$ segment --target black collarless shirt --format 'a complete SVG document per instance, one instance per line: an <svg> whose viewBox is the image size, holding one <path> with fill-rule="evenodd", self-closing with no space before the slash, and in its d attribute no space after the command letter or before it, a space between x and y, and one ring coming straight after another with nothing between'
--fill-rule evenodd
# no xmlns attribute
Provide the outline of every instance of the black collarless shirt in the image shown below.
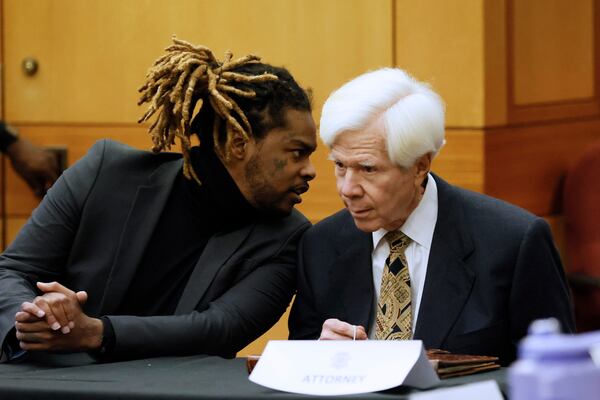
<svg viewBox="0 0 600 400"><path fill-rule="evenodd" d="M219 159L210 148L193 147L191 151L192 166L203 184L186 179L181 171L177 176L168 199L125 297L117 311L119 315L149 316L154 315L173 315L187 282L210 238L216 233L231 231L251 222L256 218L257 212L246 200Z"/></svg>

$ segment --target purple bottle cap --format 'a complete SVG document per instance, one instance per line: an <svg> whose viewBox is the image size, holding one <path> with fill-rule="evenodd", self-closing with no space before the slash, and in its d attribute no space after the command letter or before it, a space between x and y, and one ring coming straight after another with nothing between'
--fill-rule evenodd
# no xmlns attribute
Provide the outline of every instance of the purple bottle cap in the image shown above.
<svg viewBox="0 0 600 400"><path fill-rule="evenodd" d="M549 318L551 319L537 320L530 325L528 336L523 339L519 344L519 358L523 359L554 360L558 361L572 359L590 359L590 348L600 342L600 332L593 332L579 335L563 334L560 333L560 324L555 318Z"/></svg>

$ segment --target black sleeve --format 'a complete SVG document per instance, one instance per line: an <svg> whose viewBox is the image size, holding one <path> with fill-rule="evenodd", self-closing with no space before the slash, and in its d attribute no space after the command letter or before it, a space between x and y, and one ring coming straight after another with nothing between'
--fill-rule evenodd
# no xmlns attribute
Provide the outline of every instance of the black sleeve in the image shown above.
<svg viewBox="0 0 600 400"><path fill-rule="evenodd" d="M288 320L289 336L289 340L314 339L318 339L322 330L323 319L317 311L314 301L315 297L311 286L307 277L306 266L307 258L305 252L307 245L307 235L305 235L299 247L297 280L298 286L295 300Z"/></svg>
<svg viewBox="0 0 600 400"><path fill-rule="evenodd" d="M575 330L573 313L571 300L562 264L552 238L549 226L543 219L538 218L529 227L522 240L517 259L510 296L509 314L512 341L515 345L522 337L526 336L529 324L536 319L554 317L561 323L563 331L569 333Z"/></svg>
<svg viewBox="0 0 600 400"><path fill-rule="evenodd" d="M0 152L4 153L9 146L17 140L17 137L10 133L6 126L4 122L0 121Z"/></svg>

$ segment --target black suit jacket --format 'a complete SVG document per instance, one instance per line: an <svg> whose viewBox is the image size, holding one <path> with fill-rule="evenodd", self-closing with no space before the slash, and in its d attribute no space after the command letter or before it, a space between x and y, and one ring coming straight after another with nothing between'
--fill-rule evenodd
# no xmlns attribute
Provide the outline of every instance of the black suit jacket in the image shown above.
<svg viewBox="0 0 600 400"><path fill-rule="evenodd" d="M74 290L86 290L90 297L83 310L91 316L109 315L116 337L115 358L131 358L164 355L205 353L231 356L274 324L289 304L295 288L297 241L310 224L297 210L286 218L262 220L225 234L217 234L210 239L188 281L174 315L170 316L138 317L113 315L127 291L167 200L176 176L182 169L182 157L177 154L154 154L105 140L93 146L87 156L66 171L51 189L14 241L0 257L0 341L14 327L14 316L22 302L32 300L37 294L34 282L55 280Z"/></svg>
<svg viewBox="0 0 600 400"><path fill-rule="evenodd" d="M503 365L515 359L516 343L526 334L529 323L538 318L557 317L566 331L573 331L572 309L561 263L553 242L549 228L545 221L519 208L489 197L452 186L434 175L438 190L438 217L434 232L423 292L414 338L423 340L425 348L440 348L458 353L500 356ZM374 292L372 272L372 235L357 229L350 214L343 210L319 223L307 231L301 242L297 297L290 316L290 339L317 339L325 319L334 318L369 328L373 319Z"/></svg>

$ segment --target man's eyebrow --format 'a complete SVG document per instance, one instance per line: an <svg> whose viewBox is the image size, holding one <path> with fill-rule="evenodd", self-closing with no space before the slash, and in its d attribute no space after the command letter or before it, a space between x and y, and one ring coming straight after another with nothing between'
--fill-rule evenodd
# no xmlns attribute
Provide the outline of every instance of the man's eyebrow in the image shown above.
<svg viewBox="0 0 600 400"><path fill-rule="evenodd" d="M310 144L302 140L294 138L290 140L290 143L294 145L298 145L306 149L313 151L316 149L316 144Z"/></svg>
<svg viewBox="0 0 600 400"><path fill-rule="evenodd" d="M377 165L377 160L369 159L365 160L355 161L355 165L362 167L376 167ZM327 159L330 161L336 162L340 161L338 157L337 157L331 152L327 155ZM352 164L347 164L350 165Z"/></svg>
<svg viewBox="0 0 600 400"><path fill-rule="evenodd" d="M376 162L369 160L364 161L358 162L358 165L362 167L374 167L376 166Z"/></svg>

